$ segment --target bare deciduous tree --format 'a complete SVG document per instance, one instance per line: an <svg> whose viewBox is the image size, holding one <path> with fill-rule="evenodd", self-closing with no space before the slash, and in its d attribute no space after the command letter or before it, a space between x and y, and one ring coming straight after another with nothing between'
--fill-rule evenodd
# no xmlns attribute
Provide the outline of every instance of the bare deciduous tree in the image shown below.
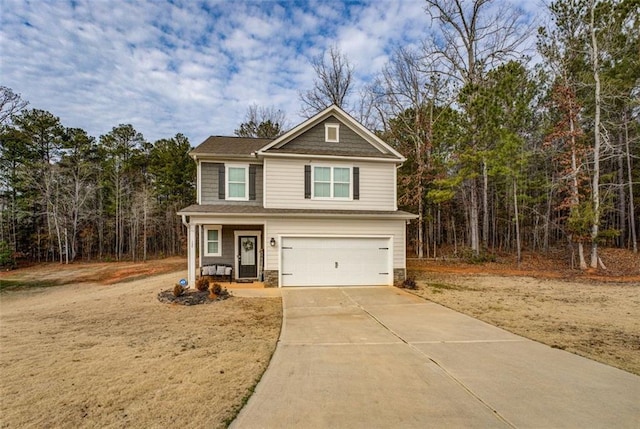
<svg viewBox="0 0 640 429"><path fill-rule="evenodd" d="M601 88L599 64L599 56L600 56L596 34L595 15L596 1L591 1L589 8L589 14L590 18L589 22L591 41L591 62L594 80L594 102L595 106L594 119L593 171L592 180L592 192L593 218L591 228L591 259L590 264L591 268L597 268L599 263L604 267L598 256L598 238L600 218L600 162L601 140Z"/></svg>
<svg viewBox="0 0 640 429"><path fill-rule="evenodd" d="M474 104L476 94L484 78L486 71L504 62L522 55L521 47L528 36L530 26L523 25L521 10L501 4L491 9L492 0L475 0L471 3L460 0L427 0L427 12L438 25L439 37L434 37L430 42L425 44L425 54L439 71L457 83L459 90L464 88L467 93L466 103L462 103L462 108ZM480 234L478 193L475 175L480 175L483 179L483 195L482 199L483 215L483 243L487 245L489 225L488 198L488 176L486 159L479 159L479 172L468 175L465 188L469 190L469 223L471 247L475 254L480 254ZM478 140L478 126L481 119L466 109L468 125L468 137L467 148L473 153L481 153L489 143Z"/></svg>
<svg viewBox="0 0 640 429"><path fill-rule="evenodd" d="M3 125L7 123L13 115L18 113L28 105L27 101L23 100L19 94L14 93L12 89L4 86L0 86L0 125Z"/></svg>
<svg viewBox="0 0 640 429"><path fill-rule="evenodd" d="M244 137L269 138L275 138L287 131L290 127L289 123L286 119L285 113L281 110L273 106L264 107L253 104L248 107L244 122L234 132L235 136Z"/></svg>
<svg viewBox="0 0 640 429"><path fill-rule="evenodd" d="M394 144L407 158L413 165L411 174L403 175L400 179L400 188L399 201L404 204L415 207L418 213L416 240L417 257L423 258L425 245L424 223L425 215L425 200L427 174L431 167L431 150L433 146L433 127L438 118L438 112L434 113L435 106L439 104L440 91L443 91L444 83L439 80L437 73L428 73L418 53L400 47L384 68L373 90L377 110L382 118L393 118L390 124L385 121L385 129Z"/></svg>
<svg viewBox="0 0 640 429"><path fill-rule="evenodd" d="M352 88L353 67L349 62L346 56L341 52L337 46L332 46L321 55L313 58L312 65L316 75L313 89L308 91L299 93L299 97L302 103L302 112L306 117L310 117L333 104L345 109L347 98Z"/></svg>

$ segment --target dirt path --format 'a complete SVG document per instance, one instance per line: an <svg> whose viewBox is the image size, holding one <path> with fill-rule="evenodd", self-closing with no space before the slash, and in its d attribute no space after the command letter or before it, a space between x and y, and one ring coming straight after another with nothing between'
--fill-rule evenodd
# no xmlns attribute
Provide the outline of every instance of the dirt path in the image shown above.
<svg viewBox="0 0 640 429"><path fill-rule="evenodd" d="M281 300L272 298L234 298L211 304L188 307L160 303L155 296L159 291L170 287L187 273L175 272L138 280L115 284L77 283L51 288L29 288L0 294L0 427L225 427L227 421L234 417L265 368L275 347L281 324ZM63 276L66 280L88 275L81 269L73 274L71 270ZM100 281L110 283L113 276L102 273ZM116 273L124 267L112 267L108 272Z"/></svg>
<svg viewBox="0 0 640 429"><path fill-rule="evenodd" d="M140 262L77 262L71 264L47 263L23 267L17 270L0 272L0 289L20 287L22 283L31 286L48 286L85 283L114 284L120 282L146 278L154 275L185 270L187 259L179 257L170 258Z"/></svg>

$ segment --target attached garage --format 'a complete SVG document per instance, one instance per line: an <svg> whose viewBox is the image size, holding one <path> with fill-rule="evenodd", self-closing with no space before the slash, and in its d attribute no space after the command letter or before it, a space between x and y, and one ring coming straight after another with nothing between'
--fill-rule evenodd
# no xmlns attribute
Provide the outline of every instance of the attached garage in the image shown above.
<svg viewBox="0 0 640 429"><path fill-rule="evenodd" d="M393 250L391 237L316 237L281 237L281 278L280 285L285 286L339 286L374 285L393 285Z"/></svg>

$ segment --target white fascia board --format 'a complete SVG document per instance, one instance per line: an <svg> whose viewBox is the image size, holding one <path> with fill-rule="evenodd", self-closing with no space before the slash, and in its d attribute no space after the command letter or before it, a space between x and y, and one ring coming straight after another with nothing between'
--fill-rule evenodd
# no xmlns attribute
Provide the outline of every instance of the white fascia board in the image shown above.
<svg viewBox="0 0 640 429"><path fill-rule="evenodd" d="M213 154L195 154L191 155L194 160L218 162L226 160L236 161L251 162L247 160L253 160L257 159L257 155L254 151L253 153L246 155L235 155Z"/></svg>
<svg viewBox="0 0 640 429"><path fill-rule="evenodd" d="M287 217L296 218L294 217L315 218L324 218L347 219L379 219L390 220L394 219L399 220L408 220L417 218L419 216L412 214L398 214L400 213L392 214L338 214L310 213L296 214L290 213L292 214L273 214L275 215L268 214L267 217L272 217L276 218Z"/></svg>
<svg viewBox="0 0 640 429"><path fill-rule="evenodd" d="M280 218L321 218L344 219L360 219L409 220L417 218L419 216L410 213L404 214L375 214L369 213L365 214L353 213L349 214L325 213L316 212L312 213L268 213L263 214L249 213L216 213L213 218L210 214L199 212L180 212L180 215L190 216L190 223L202 224L205 223L216 223L231 224L235 223L240 224L247 223L249 218L255 218L250 223L262 224L271 218L279 219Z"/></svg>
<svg viewBox="0 0 640 429"><path fill-rule="evenodd" d="M235 214L230 217L226 217L222 215L217 214L213 216L201 213L197 213L199 214L190 216L190 223L198 225L248 225L246 224L255 225L265 225L266 220L262 217L256 217L255 215L249 216L239 216Z"/></svg>
<svg viewBox="0 0 640 429"><path fill-rule="evenodd" d="M364 157L351 156L337 155L323 155L307 154L285 153L265 153L260 155L265 158L271 157L276 158L292 158L315 159L340 160L357 161L385 162L388 163L400 164L404 161L394 158L386 158Z"/></svg>

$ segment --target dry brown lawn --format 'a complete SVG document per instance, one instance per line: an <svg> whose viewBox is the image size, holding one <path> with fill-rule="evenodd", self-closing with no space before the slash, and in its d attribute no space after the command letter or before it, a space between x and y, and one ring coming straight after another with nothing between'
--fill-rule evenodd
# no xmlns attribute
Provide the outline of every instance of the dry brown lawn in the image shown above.
<svg viewBox="0 0 640 429"><path fill-rule="evenodd" d="M419 288L415 293L430 300L531 339L640 375L640 282L629 281L625 283L615 282L606 283L587 280L577 280L506 276L491 274L465 274L463 270L441 269L433 265L427 270L417 268L410 272L417 280Z"/></svg>
<svg viewBox="0 0 640 429"><path fill-rule="evenodd" d="M167 273L117 284L75 283L71 268L58 266L68 285L45 288L24 288L0 293L0 426L4 428L32 427L47 428L70 427L175 427L212 428L225 427L241 408L264 371L275 348L281 325L281 303L279 298L232 298L225 301L195 306L182 306L159 303L157 293L172 286L185 272ZM37 266L26 275L20 269L13 273L13 278L30 279L39 277ZM113 274L117 277L139 278L140 271L126 264L124 270L134 275ZM81 275L93 280L91 267L82 263ZM0 280L9 278L4 273Z"/></svg>
<svg viewBox="0 0 640 429"><path fill-rule="evenodd" d="M224 427L235 417L266 368L280 332L282 303L276 298L233 298L225 301L189 307L159 303L157 292L172 287L176 280L185 276L183 258L143 263L49 264L0 274L0 332L0 427L65 427ZM466 265L438 263L409 263L410 274L418 278L418 295L527 337L640 375L640 263L637 257L623 259L620 254L614 254L618 271L611 274L592 273L575 279L566 267L554 272L554 261L533 259L525 272L513 270L508 264ZM63 285L45 288L32 285Z"/></svg>

